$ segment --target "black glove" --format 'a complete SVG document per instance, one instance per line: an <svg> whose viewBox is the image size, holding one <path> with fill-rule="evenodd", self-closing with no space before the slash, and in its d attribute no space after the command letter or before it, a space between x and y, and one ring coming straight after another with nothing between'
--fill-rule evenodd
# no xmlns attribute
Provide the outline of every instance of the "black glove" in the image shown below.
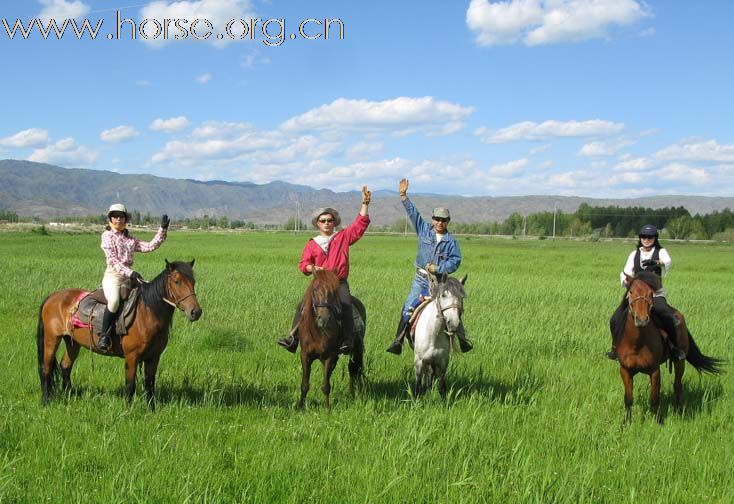
<svg viewBox="0 0 734 504"><path fill-rule="evenodd" d="M143 277L137 272L133 271L130 277L130 278L134 285L136 285L134 284L142 285L143 281Z"/></svg>
<svg viewBox="0 0 734 504"><path fill-rule="evenodd" d="M161 218L161 222L160 227L164 229L168 229L170 223L170 219L167 214L163 214Z"/></svg>
<svg viewBox="0 0 734 504"><path fill-rule="evenodd" d="M641 262L641 266L645 268L658 265L658 261L655 261L651 259L646 259Z"/></svg>

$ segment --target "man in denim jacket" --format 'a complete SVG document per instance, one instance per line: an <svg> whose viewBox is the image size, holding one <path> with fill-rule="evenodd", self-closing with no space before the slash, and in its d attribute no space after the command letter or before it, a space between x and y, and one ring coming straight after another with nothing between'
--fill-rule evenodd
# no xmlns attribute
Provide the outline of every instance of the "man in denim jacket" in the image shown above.
<svg viewBox="0 0 734 504"><path fill-rule="evenodd" d="M399 194L411 222L419 238L418 245L418 251L415 263L416 271L411 289L401 312L400 319L395 340L386 351L397 355L401 354L403 341L409 329L408 324L412 310L420 303L420 296L428 296L429 292L428 273L434 274L451 273L457 270L461 262L461 252L459 246L454 237L446 230L450 219L450 214L447 208L437 208L433 211L431 224L425 221L407 196L408 180L403 178L399 184ZM457 334L462 352L467 352L472 349L472 344L467 338L462 323L457 330Z"/></svg>

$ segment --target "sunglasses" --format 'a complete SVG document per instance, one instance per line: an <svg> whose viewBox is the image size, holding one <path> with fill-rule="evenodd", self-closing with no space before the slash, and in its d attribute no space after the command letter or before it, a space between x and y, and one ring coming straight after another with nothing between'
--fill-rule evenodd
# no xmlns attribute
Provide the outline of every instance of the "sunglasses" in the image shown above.
<svg viewBox="0 0 734 504"><path fill-rule="evenodd" d="M119 219L127 217L123 214L113 213L108 216L111 218L117 218Z"/></svg>
<svg viewBox="0 0 734 504"><path fill-rule="evenodd" d="M640 238L643 239L653 239L656 237L653 235L640 235Z"/></svg>
<svg viewBox="0 0 734 504"><path fill-rule="evenodd" d="M437 217L433 217L433 220L439 222L445 223L449 221L449 219L447 218Z"/></svg>
<svg viewBox="0 0 734 504"><path fill-rule="evenodd" d="M335 220L331 218L328 218L324 219L318 219L318 222L323 223L333 223L334 221Z"/></svg>

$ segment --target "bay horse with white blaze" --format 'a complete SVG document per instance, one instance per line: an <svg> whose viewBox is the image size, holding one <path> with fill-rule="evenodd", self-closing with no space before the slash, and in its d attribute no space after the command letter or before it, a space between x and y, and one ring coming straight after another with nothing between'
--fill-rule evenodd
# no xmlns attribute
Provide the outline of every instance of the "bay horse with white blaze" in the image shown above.
<svg viewBox="0 0 734 504"><path fill-rule="evenodd" d="M317 359L321 361L324 369L324 375L321 389L324 395L324 405L326 409L330 408L331 375L338 361L341 335L341 325L340 320L342 312L339 297L339 278L334 272L327 270L316 270L313 275L313 279L307 288L302 301L302 314L299 326L299 335L301 348L300 355L302 370L301 393L298 407L303 408L310 385L311 364ZM349 370L349 390L353 394L355 383L361 376L363 366L364 338L366 323L366 311L364 305L352 295L353 313L361 318L361 325L355 319L353 345L350 353Z"/></svg>
<svg viewBox="0 0 734 504"><path fill-rule="evenodd" d="M167 345L174 308L180 309L191 322L198 320L202 313L195 291L195 282L193 268L195 261L170 263L166 260L166 268L152 281L141 285L134 318L125 336L115 339L110 349L102 353L97 347L98 336L89 328L77 327L71 322L86 291L79 289L67 289L54 292L45 299L40 307L37 332L38 365L43 405L49 402L58 368L56 354L62 339L65 344L65 352L61 361L61 371L64 391L70 390L72 368L82 346L102 355L122 357L125 361L125 397L129 403L135 393L137 368L140 363L144 364L145 379L144 383L150 410L155 410L154 394L156 373L160 357Z"/></svg>
<svg viewBox="0 0 734 504"><path fill-rule="evenodd" d="M445 400L447 392L446 377L451 352L456 344L455 334L462 322L463 308L463 302L466 295L464 288L467 276L460 281L445 274L435 275L429 273L429 287L431 300L418 315L415 323L414 342L414 367L415 375L414 396L418 397L432 387L433 379L437 378L440 397Z"/></svg>
<svg viewBox="0 0 734 504"><path fill-rule="evenodd" d="M651 383L650 398L650 405L658 421L662 422L659 412L660 394L660 365L670 358L669 346L665 340L667 336L656 324L651 314L654 292L662 287L660 279L655 273L641 270L635 277L627 277L628 288L621 305L626 304L626 313L620 311L625 317L623 322L618 325L619 334L615 334L615 338L621 377L625 388L624 400L626 411L625 422L631 421L631 409L633 401L633 378L638 373L649 374ZM686 359L697 371L715 374L721 373L722 359L707 356L701 353L688 329L683 314L676 310L675 315L679 322L675 339L677 347L686 354ZM674 397L676 409L680 407L682 392L682 378L685 368L685 360L674 360L673 364L674 372Z"/></svg>

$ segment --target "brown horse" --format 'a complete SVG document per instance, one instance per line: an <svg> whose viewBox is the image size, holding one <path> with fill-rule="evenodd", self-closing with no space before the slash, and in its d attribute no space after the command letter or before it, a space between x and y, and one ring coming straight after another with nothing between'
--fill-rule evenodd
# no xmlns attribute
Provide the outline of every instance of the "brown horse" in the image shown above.
<svg viewBox="0 0 734 504"><path fill-rule="evenodd" d="M339 279L333 271L319 270L314 273L314 278L307 288L303 298L303 310L299 328L302 371L301 394L298 406L303 408L310 385L311 364L318 358L322 363L324 370L324 376L321 389L325 397L324 404L328 410L330 406L330 377L337 363L339 354L341 305L339 299ZM363 364L364 338L366 323L366 312L362 303L352 295L353 308L362 318L363 323L360 327L355 323L354 341L349 364L349 380L350 394L354 389L354 382L360 378Z"/></svg>
<svg viewBox="0 0 734 504"><path fill-rule="evenodd" d="M104 355L122 357L125 361L125 397L129 403L135 393L137 367L142 362L145 366L145 386L150 410L155 410L154 392L156 373L160 357L167 345L174 307L182 310L190 321L197 321L203 313L194 291L195 283L193 269L194 261L169 263L166 259L166 268L151 282L142 284L134 320L123 338L114 338L112 347L106 352L100 352L97 346L98 334L93 334L91 329L73 327L71 319L77 309L80 296L85 292L79 289L67 289L54 292L45 299L40 307L37 334L38 363L43 405L48 404L58 368L56 353L63 338L66 349L61 362L61 369L64 391L70 390L72 368L82 346Z"/></svg>
<svg viewBox="0 0 734 504"><path fill-rule="evenodd" d="M667 335L657 327L650 313L653 301L653 292L662 286L659 277L653 273L642 271L634 277L628 277L628 290L622 302L627 304L626 317L616 344L621 376L625 390L624 400L626 411L626 422L631 421L631 408L633 401L633 377L640 372L650 376L651 385L650 405L658 421L663 422L659 414L660 392L660 365L669 358L669 349L665 339ZM675 338L677 346L686 354L686 360L700 372L715 374L720 373L723 360L702 354L687 328L685 319L682 313L675 311L680 323ZM682 391L682 378L685 367L685 360L673 361L674 372L674 394L676 410L680 407Z"/></svg>

